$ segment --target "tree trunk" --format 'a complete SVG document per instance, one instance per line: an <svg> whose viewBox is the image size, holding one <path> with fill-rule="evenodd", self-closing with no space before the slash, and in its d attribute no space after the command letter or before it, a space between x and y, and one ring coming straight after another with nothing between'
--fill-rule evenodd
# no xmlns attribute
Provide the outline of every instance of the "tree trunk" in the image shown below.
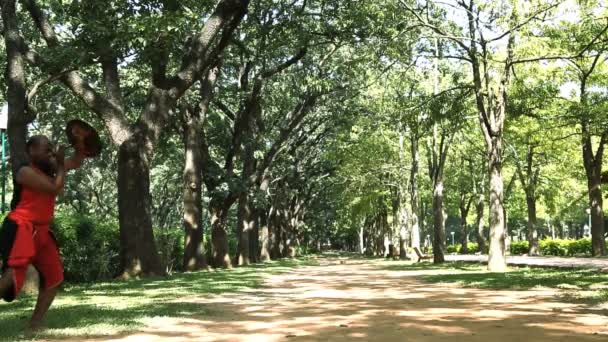
<svg viewBox="0 0 608 342"><path fill-rule="evenodd" d="M282 229L280 221L280 210L275 209L274 214L269 219L271 230L270 228L271 244L271 259L275 260L281 258L282 258Z"/></svg>
<svg viewBox="0 0 608 342"><path fill-rule="evenodd" d="M443 182L441 179L437 179L433 191L433 214L434 232L433 249L434 263L442 263L445 261L446 243L445 222L443 206Z"/></svg>
<svg viewBox="0 0 608 342"><path fill-rule="evenodd" d="M247 187L239 195L238 211L237 234L238 243L237 250L237 254L235 260L236 264L240 266L248 265L251 263L250 256L250 236L254 228L254 209L250 200L249 187L249 179L254 171L255 163L253 146L247 142L243 152L243 171L242 178L243 186Z"/></svg>
<svg viewBox="0 0 608 342"><path fill-rule="evenodd" d="M118 155L118 176L117 180L119 215L123 277L127 278L131 276L144 275L163 275L164 271L156 248L152 226L150 207L151 202L149 172L149 166L143 151L139 150L142 144L136 142L134 137L121 144Z"/></svg>
<svg viewBox="0 0 608 342"><path fill-rule="evenodd" d="M183 137L185 149L185 158L183 176L184 181L183 200L183 222L185 233L183 267L184 271L195 271L207 267L203 242L203 205L202 201L203 181L203 172L209 170L203 170L204 162L202 147L204 142L204 131L203 127L213 94L213 90L217 80L219 72L219 66L209 70L206 75L201 81L201 98L195 110L186 105L179 106L182 121Z"/></svg>
<svg viewBox="0 0 608 342"><path fill-rule="evenodd" d="M268 213L266 210L262 210L259 217L261 229L261 237L260 260L262 262L266 262L270 261L270 255L271 257L270 248L270 243L269 220Z"/></svg>
<svg viewBox="0 0 608 342"><path fill-rule="evenodd" d="M490 218L489 222L490 232L490 244L488 264L488 269L493 272L502 272L506 271L505 240L504 199L504 186L502 172L502 136L497 136L492 138L488 159L489 163L490 185Z"/></svg>
<svg viewBox="0 0 608 342"><path fill-rule="evenodd" d="M487 248L487 246L484 231L484 223L483 218L484 214L485 198L483 191L479 195L477 200L476 207L476 219L475 223L476 235L476 240L478 244L479 253L484 254ZM483 186L479 188L481 192L481 190Z"/></svg>
<svg viewBox="0 0 608 342"><path fill-rule="evenodd" d="M593 256L602 256L606 255L606 248L604 230L605 232L604 225L603 202L600 177L593 175L588 178L589 198L591 213L591 226L592 252Z"/></svg>
<svg viewBox="0 0 608 342"><path fill-rule="evenodd" d="M403 259L407 259L408 233L407 230L408 214L406 208L403 207L403 204L400 204L399 212L398 217L399 215L399 258L403 260Z"/></svg>
<svg viewBox="0 0 608 342"><path fill-rule="evenodd" d="M592 252L592 256L602 256L606 255L605 233L603 207L603 202L601 184L602 163L605 140L608 135L608 133L604 133L598 147L597 153L594 154L592 145L588 119L584 118L581 123L582 129L583 160L586 172L588 187L588 192L589 204L591 212L591 226ZM582 103L586 105L586 95L582 96ZM584 94L585 89L583 85L582 90Z"/></svg>
<svg viewBox="0 0 608 342"><path fill-rule="evenodd" d="M359 229L358 235L359 239L359 252L360 254L364 254L365 250L364 239L364 222Z"/></svg>
<svg viewBox="0 0 608 342"><path fill-rule="evenodd" d="M211 226L212 265L217 268L230 268L231 264L229 255L228 240L226 229L227 217L230 206L222 206L217 199L212 198L210 204Z"/></svg>
<svg viewBox="0 0 608 342"><path fill-rule="evenodd" d="M460 254L468 254L468 243L469 241L468 236L469 232L468 231L467 218L469 211L470 206L470 202L466 204L466 200L463 195L461 198L460 208L461 224L462 237L461 240L461 249Z"/></svg>
<svg viewBox="0 0 608 342"><path fill-rule="evenodd" d="M529 245L528 255L534 256L539 255L540 252L539 245L537 229L537 217L536 200L533 188L527 191L526 197L528 216L528 221L527 226L528 230L527 234L527 238Z"/></svg>
<svg viewBox="0 0 608 342"><path fill-rule="evenodd" d="M7 87L8 117L8 136L11 162L13 174L14 175L19 167L28 160L26 153L27 125L34 117L28 118L26 114L27 109L25 71L23 63L24 60L21 52L19 39L20 35L14 0L2 1L2 20L5 46L7 62L5 75Z"/></svg>
<svg viewBox="0 0 608 342"><path fill-rule="evenodd" d="M260 231L259 227L260 221L259 219L260 215L260 210L254 210L254 217L252 221L253 226L250 231L249 238L249 245L250 261L253 263L260 263Z"/></svg>
<svg viewBox="0 0 608 342"><path fill-rule="evenodd" d="M249 197L247 192L243 191L239 197L237 215L237 236L238 242L234 265L245 266L250 264L250 253L249 249L250 245L249 241L250 233L252 230L252 217L253 219L252 211L249 205Z"/></svg>
<svg viewBox="0 0 608 342"><path fill-rule="evenodd" d="M461 217L461 232L462 230L461 247L460 254L467 254L469 253L468 246L469 239L468 238L469 232L468 230L468 226L466 222L466 218L464 221Z"/></svg>
<svg viewBox="0 0 608 342"><path fill-rule="evenodd" d="M279 245L277 246L279 253L279 258L286 258L288 255L288 244L287 239L288 241L287 227L288 229L286 222L285 217L281 217L281 218L278 225L280 227L279 230L279 235L278 243Z"/></svg>
<svg viewBox="0 0 608 342"><path fill-rule="evenodd" d="M207 267L203 243L202 244L203 234L202 195L202 159L200 151L201 141L201 136L200 131L202 127L201 123L193 118L188 118L184 128L185 152L185 162L183 176L184 181L183 202L183 222L185 233L183 267L184 271L196 271Z"/></svg>
<svg viewBox="0 0 608 342"><path fill-rule="evenodd" d="M411 157L412 159L410 181L411 209L410 217L411 221L411 244L412 248L420 248L420 238L419 213L419 209L418 205L419 201L418 188L419 153L418 146L418 136L412 131L411 138Z"/></svg>

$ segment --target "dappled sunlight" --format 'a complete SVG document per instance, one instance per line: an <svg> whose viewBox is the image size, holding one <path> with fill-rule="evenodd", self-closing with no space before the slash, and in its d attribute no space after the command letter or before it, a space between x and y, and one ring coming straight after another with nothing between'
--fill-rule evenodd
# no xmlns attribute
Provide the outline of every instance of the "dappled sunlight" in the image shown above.
<svg viewBox="0 0 608 342"><path fill-rule="evenodd" d="M137 334L115 335L109 341L365 341L402 341L405 336L408 340L435 341L448 338L457 341L554 341L559 338L580 341L603 341L608 338L608 316L578 303L559 301L559 289L535 288L524 290L500 290L463 288L457 283L432 283L421 281L419 277L447 275L451 273L448 269L427 270L414 268L410 270L405 263L342 261L323 260L324 266L292 269L282 274L265 275L263 288L245 288L235 292L219 293L208 296L192 295L181 297L177 303L189 303L184 312L176 311L169 317L155 317L139 320L145 325ZM193 314L192 309L197 306L205 309L203 314ZM478 270L465 270L464 274L484 274ZM401 270L387 268L387 266L402 266Z"/></svg>

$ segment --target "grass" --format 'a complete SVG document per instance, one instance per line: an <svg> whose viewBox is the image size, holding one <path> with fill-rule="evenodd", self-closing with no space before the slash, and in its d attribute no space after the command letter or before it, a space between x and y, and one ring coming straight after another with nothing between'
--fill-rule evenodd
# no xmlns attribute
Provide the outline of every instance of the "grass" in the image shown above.
<svg viewBox="0 0 608 342"><path fill-rule="evenodd" d="M215 305L192 303L188 298L209 296L214 294L235 293L243 290L260 288L265 275L276 274L286 272L295 267L317 265L313 259L295 259L275 262L243 268L227 270L177 274L163 278L83 284L68 284L64 286L48 314L45 322L49 330L35 338L91 337L115 335L136 330L160 317L177 317L221 315L221 308ZM0 302L0 341L27 340L23 334L35 303L35 297L25 295L12 303Z"/></svg>
<svg viewBox="0 0 608 342"><path fill-rule="evenodd" d="M446 283L457 284L463 287L499 290L528 290L536 288L548 288L561 290L562 298L567 300L584 302L592 304L608 303L608 274L589 269L572 269L538 268L519 267L511 268L505 273L496 273L488 272L485 266L469 263L454 262L435 265L427 262L408 265L387 265L384 269L393 270L444 270L439 274L421 276L422 280L431 283Z"/></svg>

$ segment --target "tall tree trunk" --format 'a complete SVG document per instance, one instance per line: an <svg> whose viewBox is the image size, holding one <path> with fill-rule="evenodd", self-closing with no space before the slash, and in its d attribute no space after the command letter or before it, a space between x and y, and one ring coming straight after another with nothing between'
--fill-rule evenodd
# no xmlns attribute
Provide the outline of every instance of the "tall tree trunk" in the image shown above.
<svg viewBox="0 0 608 342"><path fill-rule="evenodd" d="M271 245L270 243L269 220L268 212L266 210L262 210L259 217L260 223L261 238L260 259L261 262L266 262L270 261L271 257L270 247Z"/></svg>
<svg viewBox="0 0 608 342"><path fill-rule="evenodd" d="M184 128L185 152L185 160L183 176L184 181L183 202L183 222L185 233L183 267L184 271L195 271L207 267L202 240L203 236L202 193L202 159L200 151L201 137L200 131L203 127L199 121L193 118L189 118Z"/></svg>
<svg viewBox="0 0 608 342"><path fill-rule="evenodd" d="M20 47L20 35L14 0L2 1L2 19L4 38L6 53L6 74L8 113L8 136L11 162L13 174L15 174L18 168L28 160L26 153L27 125L33 120L33 116L28 117L27 113L26 92L26 82L23 56Z"/></svg>
<svg viewBox="0 0 608 342"><path fill-rule="evenodd" d="M526 196L527 210L528 217L527 226L527 235L526 237L529 244L528 254L534 256L540 253L539 247L537 227L536 191L537 186L540 173L540 167L534 168L535 146L528 144L526 159L526 167L522 166L517 154L515 155L516 163L516 174L519 176L521 184ZM512 184L509 184L505 197L509 197L510 196Z"/></svg>
<svg viewBox="0 0 608 342"><path fill-rule="evenodd" d="M410 181L410 193L411 197L410 201L411 209L410 217L411 221L411 244L412 248L420 248L421 242L419 220L419 209L418 202L419 204L418 185L419 159L418 139L417 132L412 132L410 136L411 148L411 157L412 159Z"/></svg>
<svg viewBox="0 0 608 342"><path fill-rule="evenodd" d="M592 252L593 256L602 256L606 255L605 233L603 207L603 202L601 185L603 153L604 149L604 145L608 136L608 132L605 132L599 144L597 152L594 155L592 144L588 118L583 118L581 123L582 131L583 158L587 179L589 204L591 212L591 228ZM586 105L586 95L582 95L583 99L581 101ZM583 93L586 88L582 87Z"/></svg>
<svg viewBox="0 0 608 342"><path fill-rule="evenodd" d="M282 228L280 220L281 209L275 208L273 215L269 219L270 224L271 248L271 259L275 260L276 259L282 258Z"/></svg>
<svg viewBox="0 0 608 342"><path fill-rule="evenodd" d="M593 175L588 177L589 198L591 213L591 227L592 249L593 256L602 256L606 255L605 232L604 224L603 201L600 178Z"/></svg>
<svg viewBox="0 0 608 342"><path fill-rule="evenodd" d="M540 252L539 245L537 229L537 218L536 199L535 194L533 189L529 189L526 195L526 199L528 215L528 221L527 226L528 230L527 234L527 238L529 246L528 254L532 256L539 255Z"/></svg>
<svg viewBox="0 0 608 342"><path fill-rule="evenodd" d="M250 244L249 243L250 232L252 229L252 222L253 216L249 201L249 196L247 191L243 191L239 197L237 213L237 239L238 241L236 254L234 264L240 266L245 266L250 264L249 251Z"/></svg>
<svg viewBox="0 0 608 342"><path fill-rule="evenodd" d="M408 187L407 181L403 175L399 179L399 187L396 196L393 194L393 220L398 234L399 252L399 259L407 259L407 252L408 242L410 235L408 231L408 214L406 206L407 187ZM405 162L405 146L404 148L405 139L403 129L400 129L399 144L399 167L402 173L406 171L402 169Z"/></svg>
<svg viewBox="0 0 608 342"><path fill-rule="evenodd" d="M364 254L365 250L364 237L364 223L362 223L359 229L358 235L359 241L359 252L360 254Z"/></svg>
<svg viewBox="0 0 608 342"><path fill-rule="evenodd" d="M434 263L441 263L445 262L446 242L445 223L443 205L443 179L437 179L433 191L432 206L433 204L434 241L433 239L433 251Z"/></svg>
<svg viewBox="0 0 608 342"><path fill-rule="evenodd" d="M506 269L505 246L505 236L504 203L504 186L502 172L502 135L492 138L489 154L490 192L490 218L489 222L490 230L490 243L488 265L488 269L493 272L504 272Z"/></svg>
<svg viewBox="0 0 608 342"><path fill-rule="evenodd" d="M398 219L399 225L398 223L399 235L399 259L407 259L407 248L409 244L408 241L408 231L407 227L408 219L408 213L405 207L405 203L401 203L398 212Z"/></svg>
<svg viewBox="0 0 608 342"><path fill-rule="evenodd" d="M207 268L203 241L203 205L202 201L203 181L203 165L204 161L202 151L204 135L203 127L219 71L219 66L210 70L201 82L201 99L196 109L184 105L180 106L185 152L185 158L183 176L184 185L183 196L183 224L185 233L183 267L184 271L194 271Z"/></svg>
<svg viewBox="0 0 608 342"><path fill-rule="evenodd" d="M496 92L492 81L491 71L488 67L489 63L486 43L479 29L479 18L476 14L475 4L470 2L467 13L469 37L474 41L481 39L481 51L478 50L478 44L472 44L467 48L469 53L473 76L476 103L480 126L486 143L490 192L489 226L490 232L490 246L488 262L488 270L495 272L506 272L505 239L505 223L503 206L504 194L504 186L502 170L503 136L506 113L507 94L510 81L514 51L516 27L518 23L518 8L513 6L509 22L510 31L506 48L507 55L504 64L504 68L501 74Z"/></svg>
<svg viewBox="0 0 608 342"><path fill-rule="evenodd" d="M124 143L120 147L118 155L118 179L117 177L119 215L123 277L127 278L136 275L161 275L165 273L160 260L155 243L150 212L151 198L150 192L149 167L144 151L140 150L141 143L137 143L134 137Z"/></svg>
<svg viewBox="0 0 608 342"><path fill-rule="evenodd" d="M250 261L253 263L260 263L260 209L254 209L254 217L252 221L253 226L250 231L249 238L249 245Z"/></svg>
<svg viewBox="0 0 608 342"><path fill-rule="evenodd" d="M280 227L279 232L279 237L278 241L279 245L278 247L279 253L280 258L286 258L288 255L288 226L287 221L284 215L286 215L286 209L282 210L283 215L280 218L279 224L278 226Z"/></svg>
<svg viewBox="0 0 608 342"><path fill-rule="evenodd" d="M484 215L485 197L483 193L483 187L480 188L480 193L478 196L476 206L475 205L476 211L476 219L475 223L476 235L476 240L478 244L479 253L484 254L487 248L486 240L484 230L484 222L483 217Z"/></svg>
<svg viewBox="0 0 608 342"><path fill-rule="evenodd" d="M466 217L465 219L461 218L461 229L462 233L461 242L461 248L460 253L463 254L469 254L468 245L469 240L468 236L469 236L468 226L466 222Z"/></svg>
<svg viewBox="0 0 608 342"><path fill-rule="evenodd" d="M237 254L235 260L236 264L240 266L248 265L251 263L250 256L250 236L254 229L254 209L250 200L249 187L249 180L253 173L255 168L254 149L250 143L246 143L243 152L243 166L242 183L247 188L243 190L239 196L238 211L237 234L238 243L237 250Z"/></svg>
<svg viewBox="0 0 608 342"><path fill-rule="evenodd" d="M231 268L231 263L229 255L228 238L226 230L227 218L230 206L215 198L212 198L209 205L209 209L211 217L211 228L212 266L219 268Z"/></svg>
<svg viewBox="0 0 608 342"><path fill-rule="evenodd" d="M469 240L468 235L469 235L467 222L467 218L471 205L473 197L467 199L465 194L461 194L460 199L460 206L459 204L460 212L460 219L462 235L461 242L461 249L460 254L468 254L468 244Z"/></svg>

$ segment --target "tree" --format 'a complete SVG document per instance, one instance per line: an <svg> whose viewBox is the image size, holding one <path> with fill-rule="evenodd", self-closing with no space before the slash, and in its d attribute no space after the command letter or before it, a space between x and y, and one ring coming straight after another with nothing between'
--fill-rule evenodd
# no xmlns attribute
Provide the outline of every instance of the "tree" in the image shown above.
<svg viewBox="0 0 608 342"><path fill-rule="evenodd" d="M490 249L488 267L491 271L503 272L506 268L505 249L505 222L503 202L504 198L504 186L502 174L503 138L506 111L507 95L512 74L512 70L515 60L514 51L517 33L531 22L537 20L560 3L533 3L525 13L519 13L521 9L517 1L494 3L481 3L474 0L467 1L459 1L456 6L461 14L467 17L467 23L461 27L457 25L452 26L430 21L421 15L427 6L436 5L427 1L424 8L414 8L403 1L401 2L407 11L415 15L419 23L436 33L437 37L454 43L454 54L450 57L467 61L471 68L474 92L480 126L486 142L490 192ZM498 54L496 45L504 39L508 39L503 49L504 59L497 63L493 57ZM502 29L498 24L498 18L509 18Z"/></svg>
<svg viewBox="0 0 608 342"><path fill-rule="evenodd" d="M56 35L55 29L62 26L52 24L47 14L32 0L22 1L47 47L44 54L36 52L32 43L36 38L24 39L18 35L13 37L19 44L20 54L27 54L29 62L62 83L66 87L103 121L110 134L113 143L118 149L118 202L121 233L122 261L125 276L164 273L154 241L150 211L151 200L149 179L150 161L153 155L153 149L175 109L177 102L184 94L217 60L227 45L232 34L246 13L248 1L225 0L219 2L203 26L188 24L187 8L167 6L161 3L138 7L131 3L120 6L106 6L102 3L89 1L86 6L64 6L61 2L49 1L48 6L53 13L60 13L57 19L79 23L70 38ZM151 70L152 79L136 120L129 124L129 111L138 109L125 107L123 86L121 82L120 63L133 51L138 59L133 65L147 65ZM156 35L157 28L170 24L170 18L178 18L176 25L183 25L181 34L192 34L185 46L180 46L181 41L166 34ZM96 88L93 82L88 82L79 68L90 70L93 77L98 77L98 84L104 84L103 90ZM161 13L157 22L152 21L153 25L141 27L140 19L151 19L155 13ZM66 67L65 58L69 53L83 58ZM204 13L208 8L206 3L195 9ZM151 38L142 43L137 38L141 35ZM176 62L182 58L180 67L169 66ZM98 72L93 66L101 66L101 75L97 76ZM170 71L175 71L171 77L166 74Z"/></svg>

